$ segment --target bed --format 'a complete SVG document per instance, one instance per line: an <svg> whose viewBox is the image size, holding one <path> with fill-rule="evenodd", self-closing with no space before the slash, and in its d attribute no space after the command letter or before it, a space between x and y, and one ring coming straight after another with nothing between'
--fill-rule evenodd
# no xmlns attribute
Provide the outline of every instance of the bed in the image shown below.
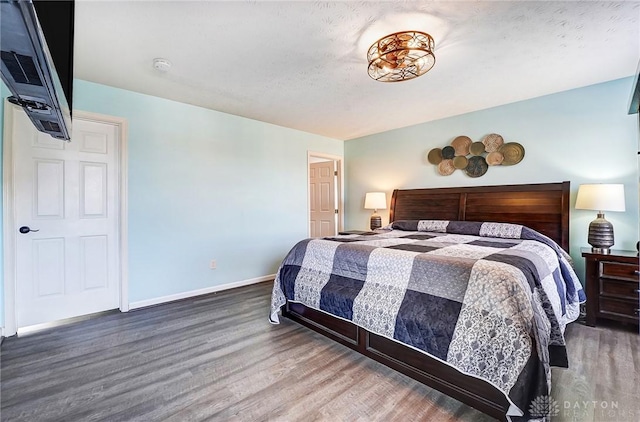
<svg viewBox="0 0 640 422"><path fill-rule="evenodd" d="M551 383L550 366L568 365L563 333L565 325L577 318L584 293L569 263L569 182L560 183L475 187L394 190L390 209L390 225L374 234L337 236L332 238L304 240L294 247L282 264L274 281L270 322L278 323L277 312L355 350L500 420L528 419L542 416L539 408L530 408L533 399L548 396Z"/></svg>

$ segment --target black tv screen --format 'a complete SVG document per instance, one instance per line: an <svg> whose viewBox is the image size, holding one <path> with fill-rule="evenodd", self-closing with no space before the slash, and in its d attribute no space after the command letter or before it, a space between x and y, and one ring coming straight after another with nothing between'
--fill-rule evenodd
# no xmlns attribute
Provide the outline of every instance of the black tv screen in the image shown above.
<svg viewBox="0 0 640 422"><path fill-rule="evenodd" d="M51 1L47 0L34 0L33 4L53 61L62 86L63 91L71 112L72 112L73 75L74 29L74 0Z"/></svg>

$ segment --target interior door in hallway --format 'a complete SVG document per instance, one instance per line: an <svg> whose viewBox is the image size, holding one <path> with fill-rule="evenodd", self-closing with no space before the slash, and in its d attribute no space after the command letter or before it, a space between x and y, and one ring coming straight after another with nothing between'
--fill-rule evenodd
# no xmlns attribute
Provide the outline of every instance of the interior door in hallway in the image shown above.
<svg viewBox="0 0 640 422"><path fill-rule="evenodd" d="M66 143L36 131L24 113L14 112L13 132L14 196L16 229L16 322L18 328L116 308L119 304L118 216L117 130L115 125L74 118L71 142Z"/></svg>
<svg viewBox="0 0 640 422"><path fill-rule="evenodd" d="M336 207L335 162L330 160L316 163L310 163L309 167L310 175L310 233L311 237L317 237L332 236L336 234Z"/></svg>

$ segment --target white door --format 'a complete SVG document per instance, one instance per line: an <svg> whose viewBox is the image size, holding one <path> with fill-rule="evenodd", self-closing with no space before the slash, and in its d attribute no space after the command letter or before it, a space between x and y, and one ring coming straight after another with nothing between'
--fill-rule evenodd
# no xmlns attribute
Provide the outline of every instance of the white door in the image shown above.
<svg viewBox="0 0 640 422"><path fill-rule="evenodd" d="M16 323L18 328L116 308L119 306L118 218L117 127L111 124L74 118L71 142L66 143L35 130L22 110L14 112L13 133L14 196L16 232Z"/></svg>
<svg viewBox="0 0 640 422"><path fill-rule="evenodd" d="M336 234L336 218L335 168L334 161L324 161L326 162L311 163L309 167L310 193L310 233L311 237L317 237L332 236Z"/></svg>

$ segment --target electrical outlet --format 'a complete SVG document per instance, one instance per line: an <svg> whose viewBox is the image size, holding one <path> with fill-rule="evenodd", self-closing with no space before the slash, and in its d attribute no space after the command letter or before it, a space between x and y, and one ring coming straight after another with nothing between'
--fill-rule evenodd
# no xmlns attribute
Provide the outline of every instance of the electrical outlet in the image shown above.
<svg viewBox="0 0 640 422"><path fill-rule="evenodd" d="M216 260L211 260L210 263L210 269L212 269L212 270L217 268L217 265Z"/></svg>

